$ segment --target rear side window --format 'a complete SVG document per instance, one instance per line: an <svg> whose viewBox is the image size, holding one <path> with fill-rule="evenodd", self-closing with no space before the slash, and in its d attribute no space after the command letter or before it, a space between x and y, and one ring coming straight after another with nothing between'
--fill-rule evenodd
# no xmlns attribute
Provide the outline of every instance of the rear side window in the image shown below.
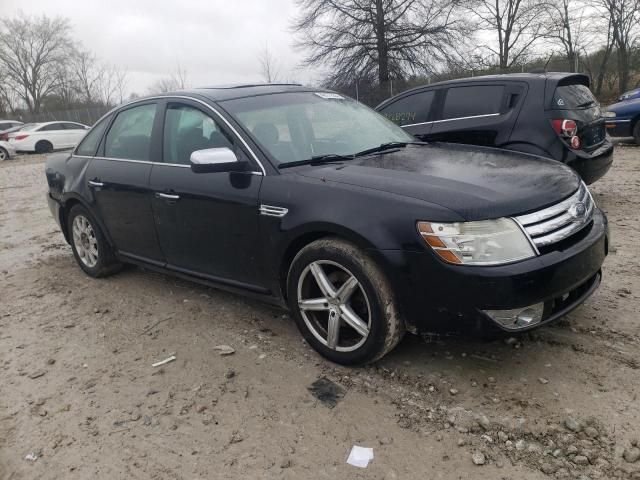
<svg viewBox="0 0 640 480"><path fill-rule="evenodd" d="M587 86L580 84L558 86L554 93L552 109L566 110L588 108L597 105L597 102L593 95Z"/></svg>
<svg viewBox="0 0 640 480"><path fill-rule="evenodd" d="M111 158L116 158L138 160L150 160L150 154L151 138L156 111L156 104L148 104L127 109L119 113L115 119L106 137L105 144L105 156Z"/></svg>
<svg viewBox="0 0 640 480"><path fill-rule="evenodd" d="M66 130L81 130L85 128L81 126L81 125L73 123L63 123L63 128Z"/></svg>
<svg viewBox="0 0 640 480"><path fill-rule="evenodd" d="M57 123L53 123L55 124L51 124L43 126L39 131L55 131L62 130L64 129L62 125L63 124Z"/></svg>
<svg viewBox="0 0 640 480"><path fill-rule="evenodd" d="M448 89L444 102L442 119L450 119L500 113L504 92L504 86L500 85L479 85L475 86L453 87Z"/></svg>
<svg viewBox="0 0 640 480"><path fill-rule="evenodd" d="M107 117L91 129L79 145L76 151L76 155L90 156L94 156L100 141L109 122L110 117Z"/></svg>
<svg viewBox="0 0 640 480"><path fill-rule="evenodd" d="M432 91L422 92L404 97L393 103L383 108L380 113L396 124L401 126L427 122L435 94L435 91L431 90Z"/></svg>

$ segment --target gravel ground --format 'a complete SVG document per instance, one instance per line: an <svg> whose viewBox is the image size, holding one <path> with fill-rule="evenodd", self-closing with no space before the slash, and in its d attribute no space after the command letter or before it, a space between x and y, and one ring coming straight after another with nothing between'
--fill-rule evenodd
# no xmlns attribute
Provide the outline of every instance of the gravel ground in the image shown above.
<svg viewBox="0 0 640 480"><path fill-rule="evenodd" d="M492 342L449 337L428 342L409 335L391 354L374 366L356 369L338 367L320 358L302 342L293 322L285 312L239 297L133 267L107 279L93 280L82 273L47 209L42 156L26 156L0 165L0 479L194 479L198 478L501 479L640 479L640 451L635 447L640 437L640 332L638 325L640 286L640 147L618 145L613 170L592 188L596 202L609 214L613 242L600 289L581 307L556 324L520 338ZM346 391L333 409L311 396L308 385L325 376ZM352 445L374 448L374 459L365 470L345 464ZM221 356L218 345L230 345L236 353ZM155 368L151 365L174 354L177 360Z"/></svg>

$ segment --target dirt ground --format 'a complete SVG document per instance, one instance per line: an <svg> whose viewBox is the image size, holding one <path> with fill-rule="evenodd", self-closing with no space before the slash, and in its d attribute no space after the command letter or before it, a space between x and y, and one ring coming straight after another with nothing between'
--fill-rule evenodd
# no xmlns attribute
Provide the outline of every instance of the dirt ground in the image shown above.
<svg viewBox="0 0 640 480"><path fill-rule="evenodd" d="M0 479L236 479L271 478L298 479L640 479L640 450L634 447L640 437L640 239L640 147L618 145L612 170L592 188L597 203L609 214L612 244L601 287L584 305L560 322L520 338L488 342L476 339L446 338L428 341L410 335L385 359L367 368L342 368L327 362L305 345L287 313L237 296L132 267L108 279L94 280L83 274L47 209L43 157L29 156L0 163ZM347 393L330 409L310 394L308 385L323 376L339 384ZM353 445L373 447L374 459L364 470L345 463ZM174 354L177 360L155 369L151 364ZM230 345L236 352L224 357L214 346Z"/></svg>

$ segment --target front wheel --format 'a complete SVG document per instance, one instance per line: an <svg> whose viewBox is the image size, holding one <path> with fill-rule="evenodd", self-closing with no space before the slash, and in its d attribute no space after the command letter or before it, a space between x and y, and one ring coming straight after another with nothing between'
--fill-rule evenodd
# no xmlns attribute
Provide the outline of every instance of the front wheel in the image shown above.
<svg viewBox="0 0 640 480"><path fill-rule="evenodd" d="M308 343L323 356L337 363L347 365L370 363L377 360L393 349L406 333L388 281L374 261L355 245L339 239L321 239L308 245L297 254L290 267L287 286L289 304L299 329Z"/></svg>
<svg viewBox="0 0 640 480"><path fill-rule="evenodd" d="M103 277L114 273L120 269L121 265L115 258L113 251L103 234L98 225L89 213L86 208L81 205L76 205L71 208L68 217L68 224L67 226L75 259L84 272L93 277Z"/></svg>

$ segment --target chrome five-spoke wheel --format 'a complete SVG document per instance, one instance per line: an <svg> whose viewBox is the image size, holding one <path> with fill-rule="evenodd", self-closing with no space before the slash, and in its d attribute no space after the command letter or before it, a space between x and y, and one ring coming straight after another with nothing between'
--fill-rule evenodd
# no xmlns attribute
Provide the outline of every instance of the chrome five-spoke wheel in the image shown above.
<svg viewBox="0 0 640 480"><path fill-rule="evenodd" d="M336 262L325 260L319 260L311 263L304 269L298 280L297 293L297 300L301 315L309 330L320 343L333 350L340 352L348 352L356 350L363 345L370 333L371 321L371 307L364 289L355 276L346 268Z"/></svg>
<svg viewBox="0 0 640 480"><path fill-rule="evenodd" d="M92 268L96 266L99 254L97 238L92 226L88 219L82 215L78 215L73 219L72 230L74 245L79 258L87 267Z"/></svg>

